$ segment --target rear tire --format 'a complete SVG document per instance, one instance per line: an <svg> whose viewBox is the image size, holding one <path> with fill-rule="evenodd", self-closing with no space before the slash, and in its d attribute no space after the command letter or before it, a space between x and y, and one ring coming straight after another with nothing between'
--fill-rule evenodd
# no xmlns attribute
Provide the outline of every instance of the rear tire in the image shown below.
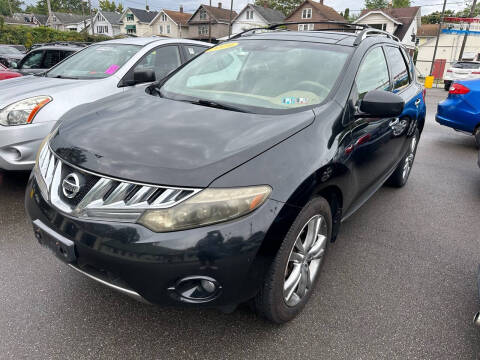
<svg viewBox="0 0 480 360"><path fill-rule="evenodd" d="M312 294L319 276L332 232L332 216L329 204L323 197L317 197L310 200L300 212L287 233L265 277L262 287L252 302L257 313L271 321L279 324L287 322L296 317L302 310Z"/></svg>
<svg viewBox="0 0 480 360"><path fill-rule="evenodd" d="M451 86L452 82L444 82L444 88L446 91L450 91L449 90Z"/></svg>
<svg viewBox="0 0 480 360"><path fill-rule="evenodd" d="M387 181L386 184L390 186L399 188L405 186L408 180L415 158L418 145L419 135L420 133L417 127L414 134L411 138L409 148L407 152L393 173Z"/></svg>
<svg viewBox="0 0 480 360"><path fill-rule="evenodd" d="M479 147L480 149L480 125L478 125L474 132L475 141L478 149Z"/></svg>

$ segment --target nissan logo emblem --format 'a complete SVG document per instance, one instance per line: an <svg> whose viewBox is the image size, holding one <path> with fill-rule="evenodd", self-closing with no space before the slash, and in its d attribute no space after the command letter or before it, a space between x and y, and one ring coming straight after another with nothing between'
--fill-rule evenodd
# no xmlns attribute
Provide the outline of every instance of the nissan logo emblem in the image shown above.
<svg viewBox="0 0 480 360"><path fill-rule="evenodd" d="M62 183L62 189L64 196L70 199L73 198L79 193L80 189L80 181L79 176L75 173L71 173L65 177Z"/></svg>

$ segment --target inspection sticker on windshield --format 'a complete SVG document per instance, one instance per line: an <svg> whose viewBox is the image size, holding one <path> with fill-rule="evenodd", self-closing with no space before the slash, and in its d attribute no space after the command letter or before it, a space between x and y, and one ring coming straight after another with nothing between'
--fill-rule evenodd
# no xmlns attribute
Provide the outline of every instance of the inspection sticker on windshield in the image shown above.
<svg viewBox="0 0 480 360"><path fill-rule="evenodd" d="M105 72L105 74L107 74L111 75L115 73L119 68L119 66L115 64L112 65L108 68L107 69Z"/></svg>
<svg viewBox="0 0 480 360"><path fill-rule="evenodd" d="M282 104L288 105L301 104L307 104L309 103L309 99L307 98L300 98L292 97L282 98Z"/></svg>
<svg viewBox="0 0 480 360"><path fill-rule="evenodd" d="M235 47L240 43L228 43L220 45L219 45L208 50L205 52L211 52L215 51L222 50L234 47Z"/></svg>

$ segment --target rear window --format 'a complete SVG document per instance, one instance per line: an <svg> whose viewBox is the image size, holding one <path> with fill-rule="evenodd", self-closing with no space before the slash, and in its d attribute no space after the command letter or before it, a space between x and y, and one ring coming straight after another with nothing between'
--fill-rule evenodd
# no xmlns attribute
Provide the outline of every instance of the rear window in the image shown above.
<svg viewBox="0 0 480 360"><path fill-rule="evenodd" d="M479 69L480 67L480 63L468 62L457 62L452 65L453 68L466 69Z"/></svg>

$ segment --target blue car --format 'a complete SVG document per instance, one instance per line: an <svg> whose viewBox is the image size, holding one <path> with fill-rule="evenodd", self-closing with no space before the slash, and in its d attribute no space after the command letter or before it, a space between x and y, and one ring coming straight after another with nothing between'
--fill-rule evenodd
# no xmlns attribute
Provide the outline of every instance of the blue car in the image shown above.
<svg viewBox="0 0 480 360"><path fill-rule="evenodd" d="M474 135L478 147L480 147L480 80L471 80L469 81L460 81L453 83L450 88L448 98L439 104L436 117L436 121L442 125L447 126L459 131Z"/></svg>

